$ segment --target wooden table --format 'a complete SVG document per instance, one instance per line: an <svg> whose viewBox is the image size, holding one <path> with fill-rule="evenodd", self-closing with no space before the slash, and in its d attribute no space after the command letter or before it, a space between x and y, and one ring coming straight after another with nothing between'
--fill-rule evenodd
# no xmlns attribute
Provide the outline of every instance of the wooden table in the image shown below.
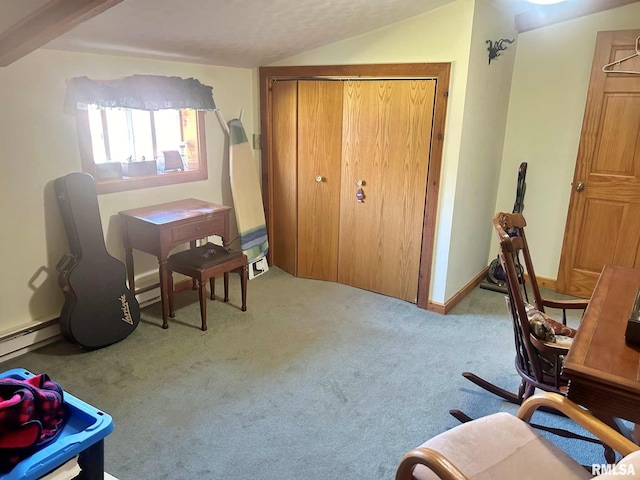
<svg viewBox="0 0 640 480"><path fill-rule="evenodd" d="M172 249L181 244L189 242L193 248L196 240L212 235L221 236L224 245L229 239L229 213L232 207L206 202L192 198L118 212L122 221L124 246L129 288L135 295L160 286L162 306L163 328L168 328L168 293L169 283L167 267L167 259ZM133 248L157 256L159 265L159 283L136 290L134 273Z"/></svg>
<svg viewBox="0 0 640 480"><path fill-rule="evenodd" d="M601 274L568 355L564 362L562 375L569 380L568 398L584 406L599 416L618 417L640 424L640 347L626 344L625 339L626 324L632 310L635 297L640 285L640 269L632 269L618 266L606 265Z"/></svg>

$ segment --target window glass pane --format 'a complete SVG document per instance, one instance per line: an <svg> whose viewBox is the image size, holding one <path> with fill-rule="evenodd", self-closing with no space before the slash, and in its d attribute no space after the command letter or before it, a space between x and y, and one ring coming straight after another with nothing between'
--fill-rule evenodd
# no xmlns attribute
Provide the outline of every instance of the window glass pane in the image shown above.
<svg viewBox="0 0 640 480"><path fill-rule="evenodd" d="M107 161L104 139L101 109L90 108L88 111L89 122L94 163L103 163Z"/></svg>
<svg viewBox="0 0 640 480"><path fill-rule="evenodd" d="M198 170L199 166L198 126L197 119L197 112L193 110L183 110L181 112L183 141L181 145L187 170Z"/></svg>
<svg viewBox="0 0 640 480"><path fill-rule="evenodd" d="M159 155L162 151L169 150L175 150L180 151L180 144L182 140L181 136L180 117L178 110L159 110L154 113L157 146Z"/></svg>
<svg viewBox="0 0 640 480"><path fill-rule="evenodd" d="M153 160L154 158L153 143L151 129L150 112L139 110L131 110L131 116L133 129L134 147L134 159L139 161L146 160Z"/></svg>
<svg viewBox="0 0 640 480"><path fill-rule="evenodd" d="M191 110L164 110L151 112L126 109L103 109L96 106L90 109L77 111L78 132L81 139L81 159L83 171L91 173L96 180L98 194L201 180L207 179L207 171L205 142L201 141L200 134L204 124L204 113ZM123 168L120 176L113 176L113 169L104 169L110 165ZM166 155L162 151L172 152Z"/></svg>
<svg viewBox="0 0 640 480"><path fill-rule="evenodd" d="M106 111L109 145L111 161L126 162L130 156L134 157L132 132L130 132L129 123L130 116L127 110L108 109Z"/></svg>

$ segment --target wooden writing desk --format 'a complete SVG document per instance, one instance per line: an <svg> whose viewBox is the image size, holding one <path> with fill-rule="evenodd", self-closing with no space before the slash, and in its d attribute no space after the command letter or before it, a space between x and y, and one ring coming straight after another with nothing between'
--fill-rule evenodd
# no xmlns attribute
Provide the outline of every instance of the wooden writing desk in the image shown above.
<svg viewBox="0 0 640 480"><path fill-rule="evenodd" d="M168 328L167 316L168 312L168 294L169 282L167 268L167 258L172 249L181 244L189 242L193 248L196 240L212 235L219 235L226 244L229 236L229 213L232 208L195 199L186 199L119 212L122 223L129 289L135 294L144 292L160 286L162 306L163 328ZM132 249L138 250L157 256L159 264L159 283L139 290L135 290L135 281Z"/></svg>
<svg viewBox="0 0 640 480"><path fill-rule="evenodd" d="M606 265L601 274L564 364L562 374L570 381L567 397L597 414L625 419L640 424L640 348L626 344L625 339L626 324L632 310L635 296L640 286L640 270L610 265Z"/></svg>

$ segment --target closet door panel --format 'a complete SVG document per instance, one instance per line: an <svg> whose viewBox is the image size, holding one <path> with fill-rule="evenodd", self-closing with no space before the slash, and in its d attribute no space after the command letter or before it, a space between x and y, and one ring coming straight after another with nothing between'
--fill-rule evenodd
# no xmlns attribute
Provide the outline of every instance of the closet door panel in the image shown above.
<svg viewBox="0 0 640 480"><path fill-rule="evenodd" d="M381 81L350 81L345 84L343 108L343 129L341 203L339 242L338 281L416 303L428 163L430 150L435 80L385 80ZM362 180L363 203L356 198L358 180Z"/></svg>
<svg viewBox="0 0 640 480"><path fill-rule="evenodd" d="M339 210L341 165L342 113L342 100L343 84L338 81L298 81L298 177L297 181L298 201L298 276L323 280L337 281Z"/></svg>
<svg viewBox="0 0 640 480"><path fill-rule="evenodd" d="M272 116L271 120L272 130L272 169L271 173L272 183L271 189L272 195L272 223L270 243L273 264L292 275L296 275L297 237L297 81L273 81L271 85Z"/></svg>

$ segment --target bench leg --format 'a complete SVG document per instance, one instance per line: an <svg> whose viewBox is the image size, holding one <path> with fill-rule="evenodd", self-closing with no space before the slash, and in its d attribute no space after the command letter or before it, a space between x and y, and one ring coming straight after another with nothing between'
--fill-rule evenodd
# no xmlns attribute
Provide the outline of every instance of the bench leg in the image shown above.
<svg viewBox="0 0 640 480"><path fill-rule="evenodd" d="M227 271L228 272L224 272L224 302L228 302L229 300L228 294L229 286L229 272Z"/></svg>
<svg viewBox="0 0 640 480"><path fill-rule="evenodd" d="M211 277L209 280L210 286L210 298L211 300L215 300L215 277Z"/></svg>
<svg viewBox="0 0 640 480"><path fill-rule="evenodd" d="M201 322L202 320L201 328L202 332L207 330L206 317L206 300L207 302L206 293L206 284L204 281L200 281L198 286L199 290L199 300L200 304Z"/></svg>
<svg viewBox="0 0 640 480"><path fill-rule="evenodd" d="M248 270L248 266L244 265L240 271L241 289L242 306L241 308L242 312L247 310L246 301L247 292Z"/></svg>

